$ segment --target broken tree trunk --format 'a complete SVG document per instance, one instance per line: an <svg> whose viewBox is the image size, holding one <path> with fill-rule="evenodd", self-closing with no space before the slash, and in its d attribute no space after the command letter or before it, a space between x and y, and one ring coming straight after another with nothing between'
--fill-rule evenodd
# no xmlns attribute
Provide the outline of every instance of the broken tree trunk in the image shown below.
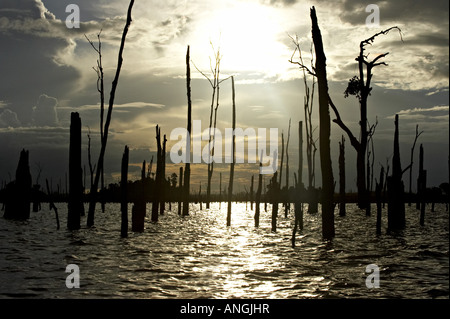
<svg viewBox="0 0 450 319"><path fill-rule="evenodd" d="M420 146L419 165L419 169L418 190L418 196L420 203L420 225L424 227L425 211L426 201L425 197L426 187L427 171L423 169L424 157L424 153L422 143Z"/></svg>
<svg viewBox="0 0 450 319"><path fill-rule="evenodd" d="M186 216L189 215L189 202L190 198L189 194L190 182L190 158L191 146L192 112L191 89L190 84L191 80L190 71L190 48L188 45L187 49L186 60L186 81L187 91L188 109L187 113L188 113L187 127L188 135L186 141L186 155L184 177L183 207L183 211L182 216Z"/></svg>
<svg viewBox="0 0 450 319"><path fill-rule="evenodd" d="M178 191L179 189L178 196L178 215L181 215L182 211L182 203L183 185L183 167L181 166L179 170L179 184Z"/></svg>
<svg viewBox="0 0 450 319"><path fill-rule="evenodd" d="M316 13L314 6L311 9L312 31L312 36L314 44L316 56L316 65L315 67L318 81L319 99L319 118L320 122L319 126L320 156L322 176L322 237L329 240L335 236L334 217L334 207L333 203L334 185L330 148L330 119L328 97L328 87L326 69L326 57L324 52L321 33L318 25Z"/></svg>
<svg viewBox="0 0 450 319"><path fill-rule="evenodd" d="M27 220L30 216L31 191L32 181L29 165L29 152L23 149L20 154L18 165L16 172L16 180L7 185L6 190L4 219Z"/></svg>
<svg viewBox="0 0 450 319"><path fill-rule="evenodd" d="M343 135L342 138L341 142L339 142L339 177L340 181L339 182L340 199L339 214L341 216L346 216L345 187L345 140Z"/></svg>
<svg viewBox="0 0 450 319"><path fill-rule="evenodd" d="M296 227L298 223L300 230L303 229L303 205L301 201L301 195L303 190L302 181L302 177L303 155L303 142L302 121L299 121L299 159L298 174L298 178L295 183L295 189L296 194L295 199L295 204L294 208L295 212L295 217L294 226L295 230L293 236L295 235ZM295 246L295 237L294 240L294 244Z"/></svg>
<svg viewBox="0 0 450 319"><path fill-rule="evenodd" d="M162 185L162 179L161 181L162 175L162 164L161 162L162 152L160 136L160 129L158 125L156 127L157 153L157 165L155 181L153 194L152 213L151 218L152 222L157 222L158 220L158 210L160 201L160 197Z"/></svg>
<svg viewBox="0 0 450 319"><path fill-rule="evenodd" d="M395 231L403 229L405 226L405 214L404 191L404 187L402 179L402 173L400 157L399 140L398 115L397 113L395 116L394 151L392 165L392 175L388 179L388 231Z"/></svg>
<svg viewBox="0 0 450 319"><path fill-rule="evenodd" d="M233 184L234 174L234 170L236 158L235 151L235 133L234 135L236 124L236 112L235 97L234 76L231 76L232 88L232 128L233 132L232 141L232 160L230 166L230 174L228 190L228 197L227 216L226 220L227 222L227 226L231 226L231 218L232 200Z"/></svg>
<svg viewBox="0 0 450 319"><path fill-rule="evenodd" d="M81 146L82 142L81 131L82 126L80 117L77 112L71 112L70 136L69 157L69 192L68 207L67 228L70 230L75 230L80 229L80 218L82 210L82 195L83 187L82 183L81 152Z"/></svg>
<svg viewBox="0 0 450 319"><path fill-rule="evenodd" d="M382 167L380 173L380 182L376 184L376 196L377 214L376 231L377 235L380 235L381 233L382 210L382 192L384 181L384 167Z"/></svg>
<svg viewBox="0 0 450 319"><path fill-rule="evenodd" d="M164 215L165 211L165 197L166 185L167 185L165 176L166 174L166 146L167 138L166 140L166 135L164 135L163 140L163 146L162 146L160 162L161 168L160 175L161 173L160 182L160 187L161 185L160 192L160 202L159 200L160 208L160 215Z"/></svg>
<svg viewBox="0 0 450 319"><path fill-rule="evenodd" d="M128 200L127 195L128 173L129 151L129 149L126 145L124 151L124 153L122 158L121 169L121 226L121 237L126 238L128 235Z"/></svg>
<svg viewBox="0 0 450 319"><path fill-rule="evenodd" d="M272 195L272 213L271 226L272 226L271 230L272 232L276 232L277 226L278 204L279 188L279 185L277 181L277 177L278 171L276 171L273 176L272 181Z"/></svg>
<svg viewBox="0 0 450 319"><path fill-rule="evenodd" d="M254 214L255 226L256 228L259 227L260 211L261 194L262 188L262 174L258 174L258 183L255 200L255 216ZM260 161L259 167L262 168L262 164ZM262 159L262 156L259 158Z"/></svg>

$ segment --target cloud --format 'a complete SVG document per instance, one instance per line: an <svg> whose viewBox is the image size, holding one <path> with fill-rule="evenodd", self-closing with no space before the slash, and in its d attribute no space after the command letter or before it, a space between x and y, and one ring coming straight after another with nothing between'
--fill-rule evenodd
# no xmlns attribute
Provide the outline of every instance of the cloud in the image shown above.
<svg viewBox="0 0 450 319"><path fill-rule="evenodd" d="M33 108L33 113L32 120L34 125L39 126L57 126L58 124L57 108L58 102L56 98L43 94L39 96L37 104Z"/></svg>
<svg viewBox="0 0 450 319"><path fill-rule="evenodd" d="M16 113L8 109L4 109L2 113L0 113L0 128L17 127L19 127L21 125Z"/></svg>

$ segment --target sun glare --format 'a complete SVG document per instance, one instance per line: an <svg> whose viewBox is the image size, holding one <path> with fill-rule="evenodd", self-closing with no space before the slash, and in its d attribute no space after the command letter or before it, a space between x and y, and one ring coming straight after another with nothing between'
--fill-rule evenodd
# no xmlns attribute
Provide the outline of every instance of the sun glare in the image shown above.
<svg viewBox="0 0 450 319"><path fill-rule="evenodd" d="M283 58L283 53L286 49L277 39L278 35L284 31L279 29L278 18L275 11L259 4L246 2L247 3L240 3L217 10L211 17L204 27L207 34L205 38L210 40L217 48L220 44L220 50L223 57L221 63L221 69L233 72L253 72L273 75L281 71L280 69L286 62Z"/></svg>

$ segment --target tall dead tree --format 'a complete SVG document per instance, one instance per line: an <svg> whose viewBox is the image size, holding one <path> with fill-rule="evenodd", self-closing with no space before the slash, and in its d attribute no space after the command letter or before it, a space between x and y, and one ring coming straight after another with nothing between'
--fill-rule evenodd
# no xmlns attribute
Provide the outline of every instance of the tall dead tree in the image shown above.
<svg viewBox="0 0 450 319"><path fill-rule="evenodd" d="M289 62L298 65L302 71L305 91L304 102L303 107L304 105L305 130L306 136L306 157L308 169L308 189L315 187L315 155L317 150L316 141L314 138L314 134L315 128L313 128L312 121L313 105L315 89L315 81L316 75L312 71L314 62L313 49L312 43L310 48L311 58L310 62L311 68L307 67L304 62L298 38L291 38L295 46L294 51ZM312 80L310 85L307 79L307 73L311 75ZM294 61L293 58L298 51L298 61ZM302 182L302 178L299 174L298 178L300 183Z"/></svg>
<svg viewBox="0 0 450 319"><path fill-rule="evenodd" d="M192 122L192 108L191 93L191 89L190 82L191 84L190 65L190 48L188 45L186 56L186 76L187 98L188 105L187 116L187 129L188 135L186 141L186 154L184 176L183 199L183 211L182 216L186 216L189 215L189 203L190 197L189 193L190 189L190 160L191 144Z"/></svg>
<svg viewBox="0 0 450 319"><path fill-rule="evenodd" d="M415 136L412 148L411 149L410 161L409 176L409 191L408 202L408 206L411 206L412 196L412 171L413 167L414 151L416 143L418 138L423 132L424 131L419 132L418 129L418 125L416 125Z"/></svg>
<svg viewBox="0 0 450 319"><path fill-rule="evenodd" d="M346 202L345 195L346 197L345 190L346 185L345 174L345 139L343 135L340 143L339 141L339 192L340 204L339 209L340 207L339 214L341 216L345 216L346 214Z"/></svg>
<svg viewBox="0 0 450 319"><path fill-rule="evenodd" d="M417 191L420 204L420 225L424 226L425 213L426 199L425 192L426 194L426 189L427 171L423 169L424 157L424 153L422 144L420 145L419 164L419 170L418 187L418 191Z"/></svg>
<svg viewBox="0 0 450 319"><path fill-rule="evenodd" d="M387 181L388 195L388 231L395 231L403 229L405 226L405 214L404 191L404 185L402 179L403 172L401 166L399 142L399 134L398 113L395 115L394 152L392 162L392 175L388 177Z"/></svg>
<svg viewBox="0 0 450 319"><path fill-rule="evenodd" d="M128 237L128 200L127 196L128 174L129 152L128 146L125 146L121 164L121 184L120 182L121 190L121 237Z"/></svg>
<svg viewBox="0 0 450 319"><path fill-rule="evenodd" d="M161 142L161 131L159 125L157 125L156 128L157 153L157 164L155 181L153 194L152 213L151 218L152 222L158 222L158 210L160 206L161 199L161 195L163 184L163 162L162 158L163 158Z"/></svg>
<svg viewBox="0 0 450 319"><path fill-rule="evenodd" d="M315 70L317 75L319 95L319 143L320 158L322 177L322 237L329 240L335 236L333 194L334 196L334 184L330 148L330 117L328 103L328 88L326 68L326 57L324 52L321 33L318 25L316 13L314 6L311 9L312 31L312 36L315 50L316 60Z"/></svg>
<svg viewBox="0 0 450 319"><path fill-rule="evenodd" d="M233 128L232 145L231 149L232 151L232 160L230 166L230 171L229 184L227 193L228 199L227 212L227 216L226 220L227 222L227 226L231 226L232 199L233 185L234 175L234 171L236 159L235 140L235 134L234 134L236 126L236 116L235 93L234 78L232 75L231 79L232 87L232 130Z"/></svg>
<svg viewBox="0 0 450 319"><path fill-rule="evenodd" d="M380 183L376 182L376 198L377 214L376 231L377 235L380 235L381 233L382 212L382 192L384 181L384 167L381 167L380 174Z"/></svg>
<svg viewBox="0 0 450 319"><path fill-rule="evenodd" d="M277 178L278 171L276 171L273 176L271 180L271 187L272 205L271 226L271 230L272 232L276 232L277 226L278 206L279 201L278 203L279 192L280 188L278 183Z"/></svg>
<svg viewBox="0 0 450 319"><path fill-rule="evenodd" d="M290 208L289 189L289 149L290 135L291 123L291 119L289 119L288 132L288 134L286 144L286 191L285 211L285 216L287 219Z"/></svg>
<svg viewBox="0 0 450 319"><path fill-rule="evenodd" d="M372 44L378 36L388 34L391 30L396 29L401 33L400 27L395 26L379 32L371 37L360 42L359 50L359 54L356 60L358 62L359 76L355 76L349 80L348 86L344 93L345 97L353 94L358 99L360 106L360 119L359 124L360 128L359 141L349 128L344 124L336 107L329 96L329 102L336 116L333 121L347 133L351 144L357 152L357 178L358 200L358 207L362 209L366 208L369 200L366 185L366 166L365 159L368 142L368 138L371 133L367 120L367 102L372 90L371 85L373 74L372 72L374 67L381 65L388 65L384 62L380 62L381 59L387 56L389 52L377 55L372 61L367 60L369 54L365 54L366 46Z"/></svg>
<svg viewBox="0 0 450 319"><path fill-rule="evenodd" d="M198 71L207 79L211 86L212 91L211 98L210 114L209 125L209 132L208 155L208 169L206 199L206 208L210 209L211 183L214 167L214 151L216 135L215 134L217 123L217 112L219 107L220 85L223 81L227 80L228 78L220 80L220 65L222 57L220 53L220 46L216 51L212 42L210 43L214 53L214 66L212 65L210 66L211 72L211 77L207 76L204 72L201 71L194 65Z"/></svg>
<svg viewBox="0 0 450 319"><path fill-rule="evenodd" d="M122 58L125 42L129 27L132 21L131 15L133 4L134 6L134 0L131 0L128 8L127 15L126 23L123 31L122 36L118 57L118 62L115 76L112 84L109 101L108 109L103 132L103 136L101 140L101 148L97 164L97 168L95 177L94 182L91 188L90 193L90 199L88 215L87 222L87 226L90 227L94 225L95 208L97 199L98 186L101 174L103 170L104 158L105 155L109 129L115 97L115 95L119 79L121 69L123 62L123 56Z"/></svg>
<svg viewBox="0 0 450 319"><path fill-rule="evenodd" d="M167 139L165 134L163 137L163 143L161 151L161 156L160 161L161 169L160 173L161 175L161 180L160 199L160 215L164 215L165 211L165 204L166 198L165 200L166 180L166 145Z"/></svg>
<svg viewBox="0 0 450 319"><path fill-rule="evenodd" d="M80 229L80 218L83 204L82 199L83 186L82 184L81 151L81 145L82 141L81 134L81 120L79 115L76 111L71 113L70 135L69 158L69 192L68 209L67 228L70 230L75 230Z"/></svg>
<svg viewBox="0 0 450 319"><path fill-rule="evenodd" d="M261 191L262 192L262 174L259 173L258 176L258 184L255 199L255 216L254 214L255 226L256 228L259 227L260 213ZM261 163L262 155L262 151L261 153L259 167L261 171L262 165L262 161Z"/></svg>
<svg viewBox="0 0 450 319"><path fill-rule="evenodd" d="M181 215L182 211L182 204L183 186L183 167L181 166L179 170L179 175L178 198L178 215Z"/></svg>

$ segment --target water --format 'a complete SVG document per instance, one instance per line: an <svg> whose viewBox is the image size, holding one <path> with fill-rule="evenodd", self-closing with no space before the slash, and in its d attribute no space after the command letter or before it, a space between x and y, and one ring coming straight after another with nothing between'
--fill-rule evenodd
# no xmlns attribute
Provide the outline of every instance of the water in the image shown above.
<svg viewBox="0 0 450 319"><path fill-rule="evenodd" d="M379 237L375 233L376 216L367 217L353 205L347 205L347 217L336 216L336 237L331 242L321 239L321 215L305 214L304 229L297 237L297 247L291 248L292 216L286 219L280 205L277 233L272 233L270 220L271 204L266 212L262 209L260 227L254 229L253 212L245 203L233 203L232 226L226 227L226 204L212 203L210 210L199 211L199 205L191 204L190 217L178 217L175 208L161 217L156 225L147 220L144 233L129 232L129 238L120 238L120 205L107 203L106 213L96 212L95 228L66 231L66 204L57 204L62 228L57 231L54 213L45 203L41 212L32 214L30 220L23 222L11 221L0 218L0 298L247 298L449 298L449 240L448 213L443 205L437 205L434 213L427 211L425 227L419 226L419 212L407 206L407 227L402 234L386 235L386 212L383 210L383 232ZM366 286L366 267L374 263L380 268L380 288L370 290ZM80 270L80 289L66 288L67 264L77 264ZM149 217L151 212L149 203L147 210Z"/></svg>

